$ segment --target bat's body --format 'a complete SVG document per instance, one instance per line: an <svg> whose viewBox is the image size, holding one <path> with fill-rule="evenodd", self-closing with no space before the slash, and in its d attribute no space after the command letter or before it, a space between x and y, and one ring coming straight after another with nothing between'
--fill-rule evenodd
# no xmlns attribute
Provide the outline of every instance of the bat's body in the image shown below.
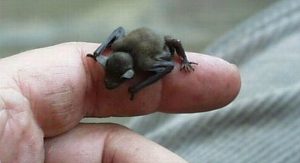
<svg viewBox="0 0 300 163"><path fill-rule="evenodd" d="M170 51L165 46L163 38L158 35L149 29L145 28L140 28L136 30L135 30L130 33L125 37L119 39L114 42L111 47L113 51L118 51L125 52L131 55L134 61L134 66L136 70L146 71L153 66L156 62L165 60L169 61L172 59Z"/></svg>
<svg viewBox="0 0 300 163"><path fill-rule="evenodd" d="M104 65L106 72L105 84L108 89L112 89L115 88L126 80L133 78L135 72L150 72L154 73L145 80L140 82L130 87L129 91L131 94L131 99L133 99L135 93L158 80L170 72L171 72L174 67L174 63L172 60L175 50L182 60L182 69L188 71L193 70L191 64L196 64L187 60L184 50L181 45L180 41L172 38L168 36L162 37L151 30L147 28L140 28L133 31L125 36L125 30L121 27L119 27L110 35L106 42L105 42L98 48L96 50L93 55L87 55L100 62L100 58L106 48L110 48L113 52L108 58Z"/></svg>

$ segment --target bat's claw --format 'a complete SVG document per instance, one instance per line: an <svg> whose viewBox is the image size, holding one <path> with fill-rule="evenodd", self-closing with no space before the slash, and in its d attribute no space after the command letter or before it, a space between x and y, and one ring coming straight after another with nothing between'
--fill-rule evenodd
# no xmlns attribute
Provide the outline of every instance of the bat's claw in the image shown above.
<svg viewBox="0 0 300 163"><path fill-rule="evenodd" d="M181 64L180 71L183 70L186 72L194 71L194 67L193 69L192 64L198 65L198 63L192 62L185 62Z"/></svg>
<svg viewBox="0 0 300 163"><path fill-rule="evenodd" d="M92 54L87 54L86 57L89 57L95 60L96 61L97 61L95 56Z"/></svg>

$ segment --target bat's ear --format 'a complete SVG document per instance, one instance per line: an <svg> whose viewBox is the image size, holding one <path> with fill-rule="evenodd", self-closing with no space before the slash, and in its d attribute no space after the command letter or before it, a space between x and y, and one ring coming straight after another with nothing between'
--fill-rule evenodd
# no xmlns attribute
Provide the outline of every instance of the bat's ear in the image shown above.
<svg viewBox="0 0 300 163"><path fill-rule="evenodd" d="M134 76L135 72L131 69L127 70L121 77L121 78L126 79L132 79Z"/></svg>

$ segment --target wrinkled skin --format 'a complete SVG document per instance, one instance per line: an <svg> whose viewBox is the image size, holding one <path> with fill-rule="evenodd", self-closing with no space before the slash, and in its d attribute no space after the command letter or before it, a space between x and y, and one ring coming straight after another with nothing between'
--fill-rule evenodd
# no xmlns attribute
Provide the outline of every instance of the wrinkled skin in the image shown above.
<svg viewBox="0 0 300 163"><path fill-rule="evenodd" d="M180 65L176 65L175 70L162 80L141 91L134 101L129 101L126 84L112 91L106 89L103 83L104 69L90 58L86 58L86 53L91 53L97 48L99 44L83 43L68 43L45 48L29 51L0 60L0 157L1 163L10 163L65 162L83 162L144 163L157 162L162 159L166 162L185 162L182 158L161 146L152 142L128 129L114 124L79 124L80 120L85 117L131 116L148 114L153 112L180 113L190 113L206 111L222 107L232 101L236 96L240 88L240 77L236 67L218 58L192 53L188 53L189 60L199 63L193 73L186 74L178 71Z"/></svg>

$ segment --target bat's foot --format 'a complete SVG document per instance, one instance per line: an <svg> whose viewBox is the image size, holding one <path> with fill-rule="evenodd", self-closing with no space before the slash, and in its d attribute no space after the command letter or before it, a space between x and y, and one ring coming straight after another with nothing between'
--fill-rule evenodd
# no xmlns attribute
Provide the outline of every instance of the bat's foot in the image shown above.
<svg viewBox="0 0 300 163"><path fill-rule="evenodd" d="M97 61L95 56L91 54L87 54L86 57L88 57L92 58L96 61Z"/></svg>
<svg viewBox="0 0 300 163"><path fill-rule="evenodd" d="M194 62L189 62L187 61L185 62L184 62L181 64L180 71L183 70L186 72L194 71L194 67L193 69L192 64L197 65L199 64Z"/></svg>

